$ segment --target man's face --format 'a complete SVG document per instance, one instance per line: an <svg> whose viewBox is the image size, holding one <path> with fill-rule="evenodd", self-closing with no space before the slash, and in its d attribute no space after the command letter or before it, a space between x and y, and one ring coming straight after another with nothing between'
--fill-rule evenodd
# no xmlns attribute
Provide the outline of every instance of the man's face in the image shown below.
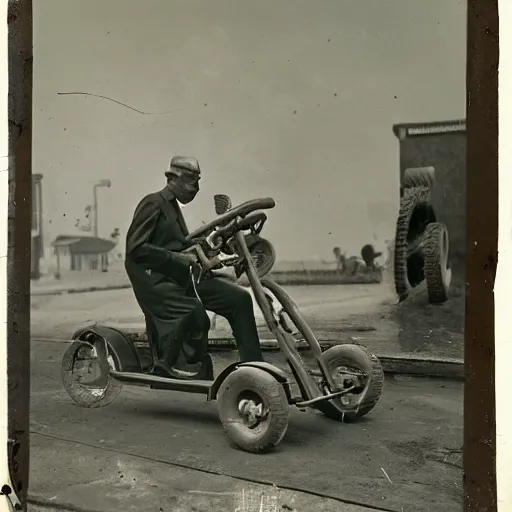
<svg viewBox="0 0 512 512"><path fill-rule="evenodd" d="M172 176L169 182L169 186L178 201L183 204L188 204L195 198L200 189L199 182L201 178L200 173L184 170L180 170L180 172Z"/></svg>

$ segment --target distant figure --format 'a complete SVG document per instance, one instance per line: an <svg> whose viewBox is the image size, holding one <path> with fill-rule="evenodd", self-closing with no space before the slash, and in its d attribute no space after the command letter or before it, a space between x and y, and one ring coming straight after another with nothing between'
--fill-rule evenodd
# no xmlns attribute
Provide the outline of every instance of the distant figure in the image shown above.
<svg viewBox="0 0 512 512"><path fill-rule="evenodd" d="M368 270L374 270L376 267L375 263L375 259L381 256L383 252L376 252L374 246L370 244L367 244L362 247L361 252L361 256Z"/></svg>
<svg viewBox="0 0 512 512"><path fill-rule="evenodd" d="M111 240L112 240L117 243L119 240L120 235L120 231L119 228L115 228L111 234L110 235Z"/></svg>
<svg viewBox="0 0 512 512"><path fill-rule="evenodd" d="M341 253L340 247L335 247L333 250L337 267L336 269L338 273L349 275L354 275L360 271L362 265L357 256L347 257L345 252Z"/></svg>
<svg viewBox="0 0 512 512"><path fill-rule="evenodd" d="M363 265L357 256L353 256L347 257L343 253L344 262L345 274L353 276L363 270Z"/></svg>
<svg viewBox="0 0 512 512"><path fill-rule="evenodd" d="M333 249L333 253L335 258L336 266L336 271L343 274L345 270L345 266L344 265L345 259L344 255L342 255L340 248L341 247L334 247Z"/></svg>

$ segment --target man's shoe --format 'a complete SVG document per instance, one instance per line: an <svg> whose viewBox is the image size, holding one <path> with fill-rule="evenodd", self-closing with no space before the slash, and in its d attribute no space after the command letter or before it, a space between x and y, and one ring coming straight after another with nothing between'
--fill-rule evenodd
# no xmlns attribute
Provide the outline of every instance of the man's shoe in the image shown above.
<svg viewBox="0 0 512 512"><path fill-rule="evenodd" d="M174 379L187 380L192 380L197 379L197 372L193 372L185 371L181 369L169 366L165 361L161 360L156 360L150 373L157 376Z"/></svg>
<svg viewBox="0 0 512 512"><path fill-rule="evenodd" d="M182 372L189 373L193 373L194 377L192 378L199 380L209 380L213 381L214 379L213 363L210 354L205 353L199 362L193 364L187 362L183 354L181 354L177 362L173 365L173 369Z"/></svg>

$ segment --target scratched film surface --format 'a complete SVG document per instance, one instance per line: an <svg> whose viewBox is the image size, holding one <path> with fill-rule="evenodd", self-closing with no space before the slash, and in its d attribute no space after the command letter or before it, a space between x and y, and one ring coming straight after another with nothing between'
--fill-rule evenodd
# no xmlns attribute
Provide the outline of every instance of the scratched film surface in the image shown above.
<svg viewBox="0 0 512 512"><path fill-rule="evenodd" d="M118 0L108 2L47 0L34 4L34 60L32 290L31 496L92 510L248 510L364 510L363 505L378 510L459 510L462 499L462 388L465 258L465 122L466 3L407 0L350 2L343 0L261 2ZM109 392L116 400L107 407L78 407L61 381L72 359L62 360L75 331L95 323L121 330L138 352L142 371L150 372L151 358L144 318L125 267L126 239L137 203L167 186L165 174L174 155L196 158L201 170L200 191L194 201L179 207L190 233L216 218L214 194L227 194L234 206L253 199L272 197L275 203L260 235L272 245L276 257L268 276L292 298L323 349L346 344L362 345L378 358L385 374L383 393L369 414L355 423L330 421L311 406L302 411L290 406L287 433L273 452L260 456L232 447L219 421L218 404L192 394L130 386L111 385ZM209 310L209 337L214 376L239 358L229 319ZM243 297L250 295L264 360L292 375L244 274L237 280ZM284 314L293 340L308 368L316 363L299 328ZM91 406L103 392L85 387L81 398ZM235 303L227 316L241 314ZM91 362L83 372L99 372ZM230 267L222 272L236 280Z"/></svg>

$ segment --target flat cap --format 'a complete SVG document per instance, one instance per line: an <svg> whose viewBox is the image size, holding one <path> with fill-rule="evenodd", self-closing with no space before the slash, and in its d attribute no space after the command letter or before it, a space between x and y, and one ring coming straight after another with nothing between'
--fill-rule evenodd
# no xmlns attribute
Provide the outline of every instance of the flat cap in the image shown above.
<svg viewBox="0 0 512 512"><path fill-rule="evenodd" d="M169 169L166 173L165 172L166 176L178 173L183 170L188 172L200 174L200 167L198 162L196 158L192 157L178 156L174 156L170 162Z"/></svg>

